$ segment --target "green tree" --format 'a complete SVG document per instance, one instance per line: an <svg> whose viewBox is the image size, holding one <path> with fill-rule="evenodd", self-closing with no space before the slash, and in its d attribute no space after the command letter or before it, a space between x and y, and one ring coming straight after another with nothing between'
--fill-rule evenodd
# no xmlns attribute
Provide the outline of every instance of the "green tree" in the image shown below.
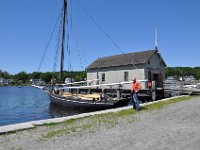
<svg viewBox="0 0 200 150"><path fill-rule="evenodd" d="M1 79L2 78L9 79L10 78L10 74L6 71L2 71L1 69L0 74Z"/></svg>
<svg viewBox="0 0 200 150"><path fill-rule="evenodd" d="M45 80L45 84L46 83L52 82L51 81L53 74L54 73L48 72L44 73L43 72L40 76L40 77L44 82Z"/></svg>
<svg viewBox="0 0 200 150"><path fill-rule="evenodd" d="M196 73L196 79L199 80L200 80L200 68Z"/></svg>
<svg viewBox="0 0 200 150"><path fill-rule="evenodd" d="M19 83L17 82L27 83L28 81L29 76L26 72L22 71L23 72L18 72L20 73L16 74L14 78L15 78L15 82Z"/></svg>
<svg viewBox="0 0 200 150"><path fill-rule="evenodd" d="M195 68L189 67L169 67L165 68L165 74L166 78L168 76L176 76L177 78L191 75L195 76L197 80L198 79L199 81L200 77L200 72L199 74L200 70L200 67L193 67Z"/></svg>
<svg viewBox="0 0 200 150"><path fill-rule="evenodd" d="M41 72L32 72L34 73L30 74L31 78L34 79L40 79L42 74L44 73Z"/></svg>

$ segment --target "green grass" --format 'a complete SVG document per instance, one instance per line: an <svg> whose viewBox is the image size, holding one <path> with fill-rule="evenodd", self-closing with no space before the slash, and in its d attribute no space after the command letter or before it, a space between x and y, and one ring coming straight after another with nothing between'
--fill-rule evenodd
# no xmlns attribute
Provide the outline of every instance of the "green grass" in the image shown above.
<svg viewBox="0 0 200 150"><path fill-rule="evenodd" d="M80 119L70 119L68 120L67 120L63 122L62 123L65 124L72 124L78 120ZM58 122L59 123L49 122L51 123L46 123L43 125L48 126L54 126L58 124L61 124Z"/></svg>
<svg viewBox="0 0 200 150"><path fill-rule="evenodd" d="M59 135L65 134L69 134L78 132L82 132L87 130L92 127L92 124L87 123L89 124L79 125L80 126L67 127L63 129L53 130L55 131L49 131L47 134L43 135L43 138L49 138Z"/></svg>
<svg viewBox="0 0 200 150"><path fill-rule="evenodd" d="M51 138L58 135L68 134L77 133L77 132L81 133L89 130L90 129L95 131L102 127L109 128L107 129L112 128L116 126L121 118L124 118L128 116L132 116L128 118L127 119L127 123L132 123L135 121L137 121L137 119L132 117L133 114L138 113L138 112L132 109L127 109L129 110L124 110L117 112L113 112L91 116L86 117L77 119L73 119L67 120L61 123L49 123L44 125L48 126L52 126L59 124L63 126L59 129L55 128L44 135L43 134L43 138ZM147 111L151 111L159 109L161 109L164 107L173 103L175 103L187 100L194 98L194 96L187 96L189 97L184 97L176 98L169 100L165 101L161 101L156 103L144 106L142 108L140 112Z"/></svg>
<svg viewBox="0 0 200 150"><path fill-rule="evenodd" d="M182 97L176 98L169 100L165 101L161 101L157 103L152 104L145 106L142 107L142 111L147 111L145 110L150 111L157 109L160 109L170 104L171 104L187 100L191 100L193 98L197 96L188 96L186 97Z"/></svg>

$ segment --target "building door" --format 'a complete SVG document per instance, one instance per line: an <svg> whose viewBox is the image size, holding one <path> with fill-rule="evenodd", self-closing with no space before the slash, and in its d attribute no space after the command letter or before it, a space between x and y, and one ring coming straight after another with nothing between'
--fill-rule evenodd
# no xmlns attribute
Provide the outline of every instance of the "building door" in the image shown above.
<svg viewBox="0 0 200 150"><path fill-rule="evenodd" d="M163 78L162 73L158 73L160 74L153 74L153 80L156 81L157 86L161 86L162 87L163 82Z"/></svg>
<svg viewBox="0 0 200 150"><path fill-rule="evenodd" d="M153 80L155 81L159 81L159 75L157 74L153 74Z"/></svg>
<svg viewBox="0 0 200 150"><path fill-rule="evenodd" d="M151 71L148 71L148 80L151 81L152 79L152 78L151 75L152 77Z"/></svg>

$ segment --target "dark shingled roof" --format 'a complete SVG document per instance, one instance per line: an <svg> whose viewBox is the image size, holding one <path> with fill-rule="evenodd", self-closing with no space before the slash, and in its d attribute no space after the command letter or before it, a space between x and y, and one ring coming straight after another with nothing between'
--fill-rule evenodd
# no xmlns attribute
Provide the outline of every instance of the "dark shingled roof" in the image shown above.
<svg viewBox="0 0 200 150"><path fill-rule="evenodd" d="M147 50L149 51L145 51L130 53L119 55L110 56L101 58L99 58L92 63L87 67L87 69L104 68L110 67L123 66L134 64L143 64L147 62L151 57L154 53L158 53L160 55L157 50ZM166 66L165 62L162 60L165 66Z"/></svg>

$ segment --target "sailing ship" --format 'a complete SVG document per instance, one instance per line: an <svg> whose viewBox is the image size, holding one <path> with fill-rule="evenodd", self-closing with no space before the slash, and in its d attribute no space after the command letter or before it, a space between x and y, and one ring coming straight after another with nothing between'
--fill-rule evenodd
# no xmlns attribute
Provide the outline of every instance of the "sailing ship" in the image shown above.
<svg viewBox="0 0 200 150"><path fill-rule="evenodd" d="M109 98L104 92L100 93L92 93L86 94L75 92L77 93L65 92L64 93L64 89L67 89L69 91L79 91L79 89L81 89L100 88L104 86L108 86L108 85L112 86L112 84L99 85L89 86L70 86L70 82L66 87L57 89L51 88L53 89L49 91L50 102L56 105L71 108L91 109L93 109L98 110L116 107L129 104L128 103L128 99L122 98ZM64 56L64 52L65 32L65 23L67 19L66 18L67 4L67 0L62 0L64 1L63 5L63 9L62 24L62 32L61 51L61 56L60 65L61 63L60 70L60 83L62 83L63 77L63 70ZM118 82L117 85L119 85ZM54 86L53 84L52 87Z"/></svg>

